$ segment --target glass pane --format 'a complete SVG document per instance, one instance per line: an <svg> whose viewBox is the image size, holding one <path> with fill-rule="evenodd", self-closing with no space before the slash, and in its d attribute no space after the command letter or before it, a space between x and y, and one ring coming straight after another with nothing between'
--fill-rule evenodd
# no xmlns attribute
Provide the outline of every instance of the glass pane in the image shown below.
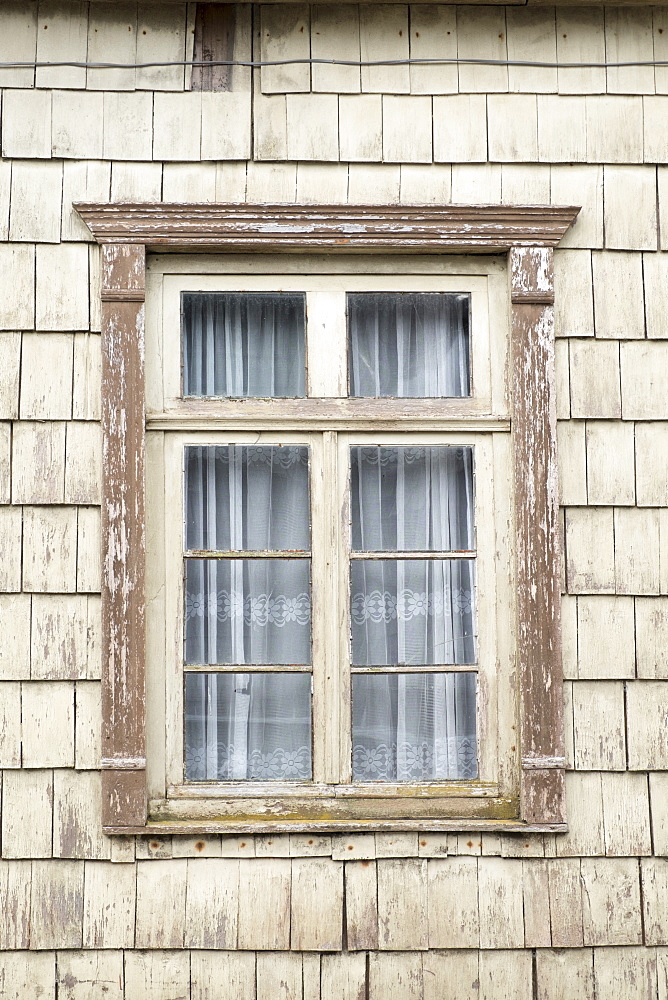
<svg viewBox="0 0 668 1000"><path fill-rule="evenodd" d="M185 707L186 779L191 781L212 780L309 780L311 776L311 707L310 674L262 673L211 674L187 674L185 681Z"/></svg>
<svg viewBox="0 0 668 1000"><path fill-rule="evenodd" d="M309 550L308 450L307 446L259 446L230 445L186 447L185 451L186 485L186 548L193 550Z"/></svg>
<svg viewBox="0 0 668 1000"><path fill-rule="evenodd" d="M475 779L477 774L476 719L476 675L472 673L356 675L352 677L353 781L392 781L407 782L462 779Z"/></svg>
<svg viewBox="0 0 668 1000"><path fill-rule="evenodd" d="M278 664L305 665L310 663L310 561L306 559L209 559L187 559L185 595L185 664Z"/></svg>
<svg viewBox="0 0 668 1000"><path fill-rule="evenodd" d="M474 560L356 560L351 563L352 664L359 666L463 664L475 663Z"/></svg>
<svg viewBox="0 0 668 1000"><path fill-rule="evenodd" d="M351 396L388 397L461 397L470 395L469 350L469 295L456 293L401 293L350 293L347 297L349 333L349 376Z"/></svg>
<svg viewBox="0 0 668 1000"><path fill-rule="evenodd" d="M358 446L351 449L352 544L354 549L365 551L451 551L471 550L474 546L473 451L471 447L456 448L451 446L423 447L404 447Z"/></svg>
<svg viewBox="0 0 668 1000"><path fill-rule="evenodd" d="M185 396L252 397L296 397L305 395L305 297L303 293L229 292L204 293L183 292L182 297L183 349L183 390Z"/></svg>

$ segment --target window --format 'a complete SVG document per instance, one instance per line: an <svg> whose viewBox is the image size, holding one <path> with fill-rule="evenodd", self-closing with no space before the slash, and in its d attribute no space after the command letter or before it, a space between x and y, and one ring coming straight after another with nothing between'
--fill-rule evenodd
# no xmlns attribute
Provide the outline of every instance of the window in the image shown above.
<svg viewBox="0 0 668 1000"><path fill-rule="evenodd" d="M142 245L105 246L108 273L103 292L106 337L105 432L110 444L107 468L105 614L108 644L105 720L106 830L146 829L155 820L168 829L336 829L559 828L563 821L563 756L560 714L554 454L549 384L551 365L551 250L575 211L550 209L539 233L534 210L479 210L476 249L511 252L507 255L455 257L438 252L447 226L452 250L470 246L472 226L457 210L379 210L362 224L328 210L297 232L284 223L292 209L273 207L250 227L240 206L189 207L189 215L207 214L206 223L182 225L184 206L79 207L102 244L108 224L144 235ZM143 247L186 248L194 240L217 257L153 256L148 266L146 422L136 394L141 378ZM127 501L143 498L143 468L119 428L134 402L129 428L146 440L147 494L145 549L143 508ZM515 229L533 219L530 250L514 249L512 219L501 236L495 214L516 214ZM142 715L144 606L147 611L147 761L142 756ZM365 257L340 253L353 232ZM330 236L337 254L313 255Z"/></svg>
<svg viewBox="0 0 668 1000"><path fill-rule="evenodd" d="M155 809L182 818L207 796L207 808L235 810L235 800L244 797L243 814L260 822L280 797L283 812L308 814L313 793L338 820L398 820L420 815L478 813L513 797L513 784L500 782L501 754L512 773L512 715L499 748L498 687L511 684L509 637L497 628L496 607L512 619L511 557L500 513L509 511L509 421L503 388L508 335L504 264L489 258L472 264L398 258L391 262L371 256L356 264L293 258L288 272L276 273L277 260L233 258L184 260L155 259L148 264L148 309L163 316L148 356L163 358L162 369L149 365L149 381L164 388L148 416L148 436L156 435L148 481L148 523L151 537L165 538L164 563L148 586L165 597L149 616L149 649L165 649L148 663L152 676L164 676L168 722L164 777L149 767Z"/></svg>

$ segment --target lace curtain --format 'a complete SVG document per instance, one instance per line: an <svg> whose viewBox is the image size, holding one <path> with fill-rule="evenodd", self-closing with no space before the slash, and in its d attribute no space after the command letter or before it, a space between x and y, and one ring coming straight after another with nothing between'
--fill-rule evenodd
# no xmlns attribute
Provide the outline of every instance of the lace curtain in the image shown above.
<svg viewBox="0 0 668 1000"><path fill-rule="evenodd" d="M469 295L453 293L365 293L348 293L349 353L350 396L395 397L460 397L470 395L469 358Z"/></svg>
<svg viewBox="0 0 668 1000"><path fill-rule="evenodd" d="M351 564L352 667L415 666L475 663L475 564L473 559L382 559L354 559ZM356 675L353 680L353 771L355 779L407 781L476 777L475 673L376 674ZM364 552L464 552L474 549L472 448L439 447L375 447L351 448L352 528L353 549Z"/></svg>
<svg viewBox="0 0 668 1000"><path fill-rule="evenodd" d="M256 397L296 397L305 395L305 297L303 293L235 292L182 293L183 334L183 379L185 396ZM348 298L350 390L352 396L403 397L460 397L470 394L469 347L469 295L451 293L382 293L349 293Z"/></svg>
<svg viewBox="0 0 668 1000"><path fill-rule="evenodd" d="M477 775L476 732L476 675L472 673L452 673L353 675L353 778L359 781L418 781L474 779Z"/></svg>
<svg viewBox="0 0 668 1000"><path fill-rule="evenodd" d="M310 673L252 673L186 674L186 776L188 780L308 780L311 776Z"/></svg>
<svg viewBox="0 0 668 1000"><path fill-rule="evenodd" d="M186 549L191 550L245 551L256 550L290 550L309 551L309 522L308 450L306 446L238 446L190 446L185 450L186 494Z"/></svg>
<svg viewBox="0 0 668 1000"><path fill-rule="evenodd" d="M224 445L186 448L185 461L186 499L185 664L199 669L185 673L186 776L190 780L308 780L311 776L311 634L310 559L296 558L202 556L206 553L308 552L310 542L307 447ZM468 552L475 548L473 518L473 459L471 447L371 447L351 449L352 548L386 557L352 560L351 647L353 665L374 671L353 676L353 775L355 780L420 781L476 777L476 674L447 672L447 665L475 664L475 559L401 558L402 553ZM282 397L304 395L305 296L300 293L183 293L184 395ZM351 395L364 396L461 396L469 394L469 298L449 293L356 293L348 296ZM443 666L443 671L383 673L383 667ZM305 666L306 671L244 671L244 666ZM238 669L220 674L205 668L224 664Z"/></svg>
<svg viewBox="0 0 668 1000"><path fill-rule="evenodd" d="M310 618L310 558L187 558L186 563L185 602L185 665L309 665L311 661ZM189 780L276 779L308 779L311 774L310 701L310 673L214 673L186 674L186 775ZM186 448L186 548L190 551L309 551L308 449L304 446L253 446L231 445Z"/></svg>

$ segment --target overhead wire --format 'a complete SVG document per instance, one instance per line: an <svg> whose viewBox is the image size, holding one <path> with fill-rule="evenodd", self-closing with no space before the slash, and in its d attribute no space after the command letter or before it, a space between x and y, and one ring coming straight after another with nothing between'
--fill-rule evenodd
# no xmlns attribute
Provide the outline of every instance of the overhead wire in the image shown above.
<svg viewBox="0 0 668 1000"><path fill-rule="evenodd" d="M71 60L47 61L0 61L0 69L36 69L59 68L104 69L143 69L180 67L199 68L220 67L261 69L259 68L297 65L324 65L368 68L372 67L436 65L464 65L558 69L611 69L668 67L668 60L583 61L575 62L563 62L542 60L499 59L476 57L379 59L375 60L353 60L310 57L306 58L266 60L183 60L155 61L136 63L77 61Z"/></svg>

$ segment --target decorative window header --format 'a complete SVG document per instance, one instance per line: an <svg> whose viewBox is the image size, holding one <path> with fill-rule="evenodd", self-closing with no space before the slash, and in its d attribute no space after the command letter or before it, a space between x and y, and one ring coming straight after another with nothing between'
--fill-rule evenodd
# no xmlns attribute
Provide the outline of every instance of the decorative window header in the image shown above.
<svg viewBox="0 0 668 1000"><path fill-rule="evenodd" d="M313 250L418 253L445 252L504 252L513 247L555 247L578 215L579 208L556 206L434 206L418 207L374 206L319 206L223 204L91 204L77 203L75 207L99 243L123 243L142 244L149 250L197 250L239 252L258 250L265 252L288 250L306 252Z"/></svg>

